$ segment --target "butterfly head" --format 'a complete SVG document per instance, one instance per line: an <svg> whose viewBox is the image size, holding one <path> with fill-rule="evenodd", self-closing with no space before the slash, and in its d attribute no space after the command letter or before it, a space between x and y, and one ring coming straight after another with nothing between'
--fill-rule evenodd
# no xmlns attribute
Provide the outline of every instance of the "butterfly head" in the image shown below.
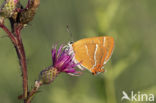
<svg viewBox="0 0 156 103"><path fill-rule="evenodd" d="M70 45L74 43L75 42L71 41L67 44L71 44Z"/></svg>

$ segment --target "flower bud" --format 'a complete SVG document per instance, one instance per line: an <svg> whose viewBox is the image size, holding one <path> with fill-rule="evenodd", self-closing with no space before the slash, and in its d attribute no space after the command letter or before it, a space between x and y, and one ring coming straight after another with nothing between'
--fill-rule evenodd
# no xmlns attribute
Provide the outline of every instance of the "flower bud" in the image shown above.
<svg viewBox="0 0 156 103"><path fill-rule="evenodd" d="M19 21L18 19L19 23L23 24L27 24L31 21L32 21L33 18L35 14L38 7L39 7L40 1L41 0L31 0L27 8L23 9L19 14L19 19L18 17Z"/></svg>
<svg viewBox="0 0 156 103"><path fill-rule="evenodd" d="M19 2L19 0L5 0L5 1L0 8L0 16L6 18L7 18L11 17L14 12L15 12L17 5Z"/></svg>
<svg viewBox="0 0 156 103"><path fill-rule="evenodd" d="M42 71L41 71L39 79L39 81L43 83L44 84L48 84L52 82L57 76L59 73L59 71L55 68L51 66L47 68Z"/></svg>

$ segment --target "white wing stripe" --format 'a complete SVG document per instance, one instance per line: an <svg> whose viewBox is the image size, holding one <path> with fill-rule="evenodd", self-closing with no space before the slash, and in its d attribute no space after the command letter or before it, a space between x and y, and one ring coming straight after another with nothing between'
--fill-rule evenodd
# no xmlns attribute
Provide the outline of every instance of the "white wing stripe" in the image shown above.
<svg viewBox="0 0 156 103"><path fill-rule="evenodd" d="M104 36L103 39L104 37L103 42L103 46L105 46L105 44L106 38Z"/></svg>
<svg viewBox="0 0 156 103"><path fill-rule="evenodd" d="M97 61L96 60L96 55L98 47L98 44L96 44L96 46L94 54L94 60L95 62L92 68L90 69L93 69L96 65Z"/></svg>
<svg viewBox="0 0 156 103"><path fill-rule="evenodd" d="M85 45L86 51L88 56L89 56L88 49L87 45Z"/></svg>

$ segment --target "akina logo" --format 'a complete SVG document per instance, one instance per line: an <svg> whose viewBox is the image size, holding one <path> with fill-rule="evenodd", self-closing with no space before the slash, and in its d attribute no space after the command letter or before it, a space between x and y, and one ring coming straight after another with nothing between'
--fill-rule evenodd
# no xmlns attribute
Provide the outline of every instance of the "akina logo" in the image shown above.
<svg viewBox="0 0 156 103"><path fill-rule="evenodd" d="M122 95L121 101L125 100L132 101L136 101L140 102L147 101L151 102L155 100L155 99L154 96L155 98L154 94L150 93L148 94L139 92L135 93L133 92L135 91L131 91L130 95L129 95L124 91L122 91L123 97Z"/></svg>

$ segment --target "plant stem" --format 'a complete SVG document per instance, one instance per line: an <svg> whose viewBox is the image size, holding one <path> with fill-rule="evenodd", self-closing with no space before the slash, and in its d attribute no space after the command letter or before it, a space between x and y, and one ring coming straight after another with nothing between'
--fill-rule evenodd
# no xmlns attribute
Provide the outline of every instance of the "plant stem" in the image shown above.
<svg viewBox="0 0 156 103"><path fill-rule="evenodd" d="M33 99L34 94L38 92L38 90L42 84L43 83L39 81L35 81L35 84L33 88L30 92L26 101L26 103L31 103L32 97Z"/></svg>
<svg viewBox="0 0 156 103"><path fill-rule="evenodd" d="M8 36L11 40L13 43L14 44L16 44L16 38L14 36L4 24L0 24L0 27L6 32Z"/></svg>
<svg viewBox="0 0 156 103"><path fill-rule="evenodd" d="M28 81L27 72L27 68L26 59L25 52L22 40L20 33L20 32L22 28L22 26L18 26L20 27L16 28L16 32L15 30L17 40L17 44L15 46L16 50L19 60L22 72L23 84L23 94L25 100L27 98L28 90Z"/></svg>
<svg viewBox="0 0 156 103"><path fill-rule="evenodd" d="M106 95L107 101L106 99L107 103L117 103L116 95L115 86L115 79L113 75L114 75L114 74L113 70L111 70L105 74L105 80L104 78L106 85Z"/></svg>
<svg viewBox="0 0 156 103"><path fill-rule="evenodd" d="M22 73L23 85L23 93L24 103L26 103L27 96L28 92L28 83L27 70L26 59L25 52L22 40L20 33L20 32L23 27L21 26L16 27L16 29L15 33L10 32L8 28L3 24L0 24L0 27L6 32L8 36L11 40L14 45L14 46L16 50L19 61L21 68ZM12 29L14 29L13 27Z"/></svg>
<svg viewBox="0 0 156 103"><path fill-rule="evenodd" d="M115 89L114 84L114 79L110 77L109 77L105 79L106 85L106 91L107 99L107 103L116 103Z"/></svg>

